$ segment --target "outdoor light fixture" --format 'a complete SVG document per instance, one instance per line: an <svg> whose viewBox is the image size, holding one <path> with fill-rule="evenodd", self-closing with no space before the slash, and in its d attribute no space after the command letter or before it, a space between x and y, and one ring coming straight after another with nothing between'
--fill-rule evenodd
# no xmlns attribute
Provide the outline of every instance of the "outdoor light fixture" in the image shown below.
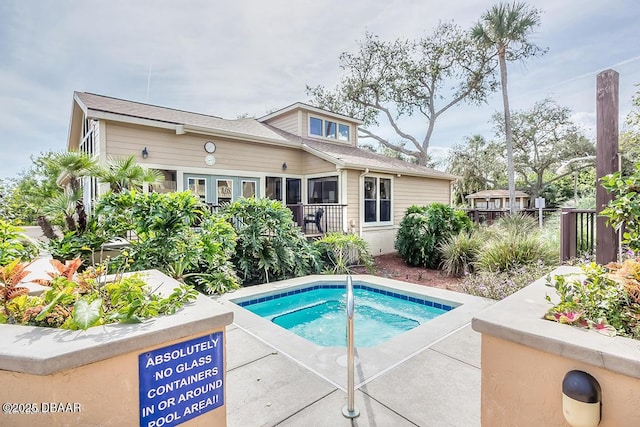
<svg viewBox="0 0 640 427"><path fill-rule="evenodd" d="M562 405L564 417L570 426L575 427L594 427L600 424L601 418L601 387L595 378L586 372L576 370L572 370L565 375L562 384Z"/></svg>
<svg viewBox="0 0 640 427"><path fill-rule="evenodd" d="M285 161L282 165L282 170L285 171L286 171L288 167Z"/></svg>
<svg viewBox="0 0 640 427"><path fill-rule="evenodd" d="M149 154L148 149L147 151L147 147L145 147L142 151L142 157L143 159L147 159Z"/></svg>

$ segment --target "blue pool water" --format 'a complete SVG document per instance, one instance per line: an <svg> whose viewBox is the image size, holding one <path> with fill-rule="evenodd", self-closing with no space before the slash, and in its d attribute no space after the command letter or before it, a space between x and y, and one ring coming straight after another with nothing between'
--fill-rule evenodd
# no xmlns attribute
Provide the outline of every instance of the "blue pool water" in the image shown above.
<svg viewBox="0 0 640 427"><path fill-rule="evenodd" d="M345 286L328 283L314 283L308 287L287 291L279 294L260 296L250 300L236 303L248 310L321 346L346 346L346 295ZM354 282L355 315L354 322L356 347L372 347L380 344L399 334L414 328L454 308L453 302L450 305L376 288L363 282Z"/></svg>

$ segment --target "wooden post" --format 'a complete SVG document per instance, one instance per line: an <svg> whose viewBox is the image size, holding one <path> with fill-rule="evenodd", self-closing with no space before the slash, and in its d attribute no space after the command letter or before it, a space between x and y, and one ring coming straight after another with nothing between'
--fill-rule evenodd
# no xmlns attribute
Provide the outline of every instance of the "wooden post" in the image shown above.
<svg viewBox="0 0 640 427"><path fill-rule="evenodd" d="M597 113L597 155L596 170L598 182L596 189L596 211L597 215L596 226L596 263L605 264L616 260L617 244L617 236L612 227L606 225L607 218L599 214L613 197L600 184L600 180L603 176L613 173L618 170L618 131L619 75L616 71L608 69L597 75L596 109Z"/></svg>
<svg viewBox="0 0 640 427"><path fill-rule="evenodd" d="M576 247L576 214L573 208L562 208L561 215L560 243L561 251L561 261L564 262L576 257L577 252Z"/></svg>

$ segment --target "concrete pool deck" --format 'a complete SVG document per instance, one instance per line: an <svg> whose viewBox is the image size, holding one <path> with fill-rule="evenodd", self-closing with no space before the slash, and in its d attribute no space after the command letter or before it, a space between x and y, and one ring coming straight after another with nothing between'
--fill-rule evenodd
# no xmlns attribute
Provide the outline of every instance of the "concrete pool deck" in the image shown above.
<svg viewBox="0 0 640 427"><path fill-rule="evenodd" d="M282 425L327 426L346 425L369 426L403 425L480 426L480 335L470 328L472 316L492 305L492 301L463 294L370 276L359 276L353 278L378 284L377 280L402 291L459 303L463 305L375 348L356 348L356 406L362 415L352 421L343 418L341 410L346 403L346 348L319 347L233 304L229 300L270 289L280 289L301 284L295 280L242 289L217 300L223 305L233 310L235 319L227 331L227 406L229 426L261 426ZM317 280L325 281L329 276L318 276Z"/></svg>

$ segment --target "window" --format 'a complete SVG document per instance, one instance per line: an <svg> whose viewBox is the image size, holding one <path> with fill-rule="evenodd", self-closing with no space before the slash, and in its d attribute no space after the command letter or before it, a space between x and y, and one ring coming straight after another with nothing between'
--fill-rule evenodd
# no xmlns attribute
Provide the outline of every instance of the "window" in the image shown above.
<svg viewBox="0 0 640 427"><path fill-rule="evenodd" d="M256 193L256 182L254 181L242 181L242 197L247 198L255 197Z"/></svg>
<svg viewBox="0 0 640 427"><path fill-rule="evenodd" d="M329 138L333 138L335 139L337 137L336 132L336 123L334 122L329 121L325 121L325 134L324 136Z"/></svg>
<svg viewBox="0 0 640 427"><path fill-rule="evenodd" d="M375 177L365 177L364 182L364 217L365 223L387 223L391 222L391 179Z"/></svg>
<svg viewBox="0 0 640 427"><path fill-rule="evenodd" d="M311 116L310 121L310 128L309 133L312 135L320 136L324 136L323 131L323 121L320 119Z"/></svg>
<svg viewBox="0 0 640 427"><path fill-rule="evenodd" d="M338 176L329 176L331 177L314 178L308 180L308 203L311 204L338 203L339 198L338 195Z"/></svg>
<svg viewBox="0 0 640 427"><path fill-rule="evenodd" d="M188 189L195 195L199 198L202 203L206 202L206 196L207 192L206 185L206 178L196 178L188 177Z"/></svg>
<svg viewBox="0 0 640 427"><path fill-rule="evenodd" d="M302 202L301 195L301 179L297 178L286 178L286 204L289 205L297 204Z"/></svg>
<svg viewBox="0 0 640 427"><path fill-rule="evenodd" d="M349 126L344 124L339 124L338 127L338 139L344 141L349 141Z"/></svg>
<svg viewBox="0 0 640 427"><path fill-rule="evenodd" d="M309 122L309 134L311 135L340 140L341 141L349 141L350 129L349 125L321 119L314 117L310 117Z"/></svg>
<svg viewBox="0 0 640 427"><path fill-rule="evenodd" d="M85 119L82 124L82 132L81 141L79 147L79 151L84 154L90 156L97 153L95 141L96 137L95 133L96 133L97 122L93 120Z"/></svg>
<svg viewBox="0 0 640 427"><path fill-rule="evenodd" d="M218 205L228 204L231 203L233 194L233 181L229 179L218 179L217 182L217 201Z"/></svg>
<svg viewBox="0 0 640 427"><path fill-rule="evenodd" d="M266 197L273 200L277 200L281 201L283 200L282 195L282 177L266 177Z"/></svg>

